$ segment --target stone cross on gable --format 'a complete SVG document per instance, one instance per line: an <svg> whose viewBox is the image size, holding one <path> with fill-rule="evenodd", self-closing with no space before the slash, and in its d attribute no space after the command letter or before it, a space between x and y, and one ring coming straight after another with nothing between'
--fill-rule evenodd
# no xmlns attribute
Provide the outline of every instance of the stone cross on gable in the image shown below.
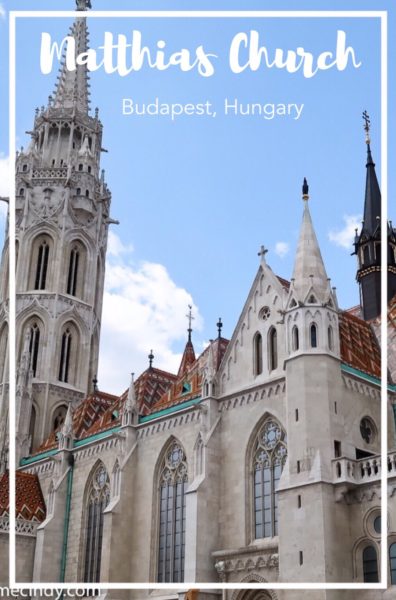
<svg viewBox="0 0 396 600"><path fill-rule="evenodd" d="M261 245L260 251L258 252L258 256L260 256L262 262L265 262L265 256L268 251L268 249L266 249L264 245Z"/></svg>

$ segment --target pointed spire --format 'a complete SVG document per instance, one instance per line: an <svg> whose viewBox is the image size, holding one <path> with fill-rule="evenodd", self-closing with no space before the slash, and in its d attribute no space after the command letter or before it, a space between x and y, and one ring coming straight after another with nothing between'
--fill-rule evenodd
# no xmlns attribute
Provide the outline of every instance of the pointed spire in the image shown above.
<svg viewBox="0 0 396 600"><path fill-rule="evenodd" d="M131 425L133 425L138 414L137 402L135 388L134 373L131 373L131 379L127 397L123 407L122 414L122 426L125 427Z"/></svg>
<svg viewBox="0 0 396 600"><path fill-rule="evenodd" d="M192 329L191 325L194 318L192 315L192 306L188 304L189 312L186 316L188 319L189 326L188 327L188 339L184 351L178 373L178 378L182 375L187 371L188 367L192 365L196 360L194 348L191 339Z"/></svg>
<svg viewBox="0 0 396 600"><path fill-rule="evenodd" d="M366 183L364 208L363 229L366 234L373 235L380 225L381 211L381 194L375 170L375 164L372 157L370 145L371 141L369 133L371 125L369 116L365 110L363 116L365 123L364 128L366 132L367 157L366 166Z"/></svg>
<svg viewBox="0 0 396 600"><path fill-rule="evenodd" d="M66 60L64 55L58 78L58 82L54 93L54 97L51 101L53 108L74 108L83 113L88 114L89 110L89 81L87 65L77 65L76 69L73 71L67 69ZM75 41L75 56L88 51L88 31L85 16L76 18L69 34ZM90 0L76 0L76 11L85 11L92 6Z"/></svg>
<svg viewBox="0 0 396 600"><path fill-rule="evenodd" d="M151 348L149 355L148 354L149 363L149 367L150 371L152 369L152 365L154 358L153 350Z"/></svg>
<svg viewBox="0 0 396 600"><path fill-rule="evenodd" d="M61 430L57 437L58 437L59 450L72 450L73 448L74 433L73 428L73 415L72 406L69 402L68 408L64 422Z"/></svg>
<svg viewBox="0 0 396 600"><path fill-rule="evenodd" d="M294 280L294 291L300 301L304 301L311 287L317 296L319 301L323 300L328 290L328 279L310 214L308 203L308 193L309 189L306 179L304 179L303 190L304 209L302 222L296 254L292 280Z"/></svg>
<svg viewBox="0 0 396 600"><path fill-rule="evenodd" d="M208 353L207 364L207 375L206 375L208 382L211 382L215 376L216 372L216 364L213 349L213 342L210 342Z"/></svg>

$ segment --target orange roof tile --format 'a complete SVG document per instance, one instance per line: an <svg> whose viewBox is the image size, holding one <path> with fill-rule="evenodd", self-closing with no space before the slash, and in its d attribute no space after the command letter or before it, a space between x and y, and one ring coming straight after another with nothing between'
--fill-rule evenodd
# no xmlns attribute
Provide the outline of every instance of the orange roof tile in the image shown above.
<svg viewBox="0 0 396 600"><path fill-rule="evenodd" d="M343 362L359 370L379 378L381 374L381 361L380 348L374 332L370 324L355 316L350 312L344 311L339 314L340 345L341 349L341 358Z"/></svg>
<svg viewBox="0 0 396 600"><path fill-rule="evenodd" d="M36 474L25 473L18 471L16 473L16 517L26 520L34 520L40 522L44 521L46 514L46 508L38 477ZM0 515L9 514L9 472L5 472L0 478Z"/></svg>

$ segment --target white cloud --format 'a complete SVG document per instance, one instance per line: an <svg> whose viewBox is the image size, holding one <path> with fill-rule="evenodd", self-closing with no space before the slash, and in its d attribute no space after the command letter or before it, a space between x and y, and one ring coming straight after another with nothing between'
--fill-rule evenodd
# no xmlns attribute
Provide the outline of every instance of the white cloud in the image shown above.
<svg viewBox="0 0 396 600"><path fill-rule="evenodd" d="M114 232L110 230L109 232L108 241L107 252L107 256L119 257L124 254L128 254L134 251L133 244L124 245L118 236Z"/></svg>
<svg viewBox="0 0 396 600"><path fill-rule="evenodd" d="M289 250L289 244L285 242L280 241L276 243L275 248L275 253L281 258L282 258L288 254Z"/></svg>
<svg viewBox="0 0 396 600"><path fill-rule="evenodd" d="M344 223L344 227L339 230L330 230L328 234L329 240L336 245L344 248L349 250L352 249L352 246L355 235L355 229L360 229L361 225L361 215L344 215L343 218Z"/></svg>
<svg viewBox="0 0 396 600"><path fill-rule="evenodd" d="M130 264L131 246L125 246L115 233L111 233L111 254L108 255L102 321L99 377L99 386L102 390L118 394L128 387L129 374L132 370L138 375L148 367L148 353L152 348L155 357L153 366L176 373L181 359L181 354L173 349L175 343L186 339L188 303L193 305L194 329L199 331L202 327L202 320L190 294L172 280L166 268L162 264L144 262L136 266Z"/></svg>
<svg viewBox="0 0 396 600"><path fill-rule="evenodd" d="M9 157L4 155L3 153L0 153L0 196L9 196Z"/></svg>

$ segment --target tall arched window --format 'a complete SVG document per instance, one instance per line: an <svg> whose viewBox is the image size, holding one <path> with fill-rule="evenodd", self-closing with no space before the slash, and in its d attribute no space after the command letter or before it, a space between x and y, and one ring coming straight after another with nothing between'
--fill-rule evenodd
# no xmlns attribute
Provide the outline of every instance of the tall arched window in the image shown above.
<svg viewBox="0 0 396 600"><path fill-rule="evenodd" d="M84 582L90 583L95 582L100 582L100 574L103 536L103 513L110 500L110 482L108 474L103 464L101 462L96 468L91 481L88 491L86 503L86 532L85 549L84 572Z"/></svg>
<svg viewBox="0 0 396 600"><path fill-rule="evenodd" d="M6 372L5 374L6 366L6 358L8 342L8 325L9 324L5 323L0 332L0 384L4 381L8 379Z"/></svg>
<svg viewBox="0 0 396 600"><path fill-rule="evenodd" d="M174 441L166 452L160 472L159 483L160 516L159 523L158 570L158 582L184 582L185 531L185 491L188 479L188 471L185 453L179 443Z"/></svg>
<svg viewBox="0 0 396 600"><path fill-rule="evenodd" d="M68 275L67 286L67 293L74 296L76 295L78 274L79 274L79 266L80 254L79 247L75 245L72 248L70 254Z"/></svg>
<svg viewBox="0 0 396 600"><path fill-rule="evenodd" d="M292 349L293 351L297 351L299 348L299 331L297 326L295 325L292 330Z"/></svg>
<svg viewBox="0 0 396 600"><path fill-rule="evenodd" d="M316 348L318 340L317 339L317 327L315 323L312 323L310 326L310 343L312 348Z"/></svg>
<svg viewBox="0 0 396 600"><path fill-rule="evenodd" d="M256 438L253 450L253 466L254 532L255 539L278 536L278 510L277 487L287 455L287 441L285 432L275 420L270 418L262 426Z"/></svg>
<svg viewBox="0 0 396 600"><path fill-rule="evenodd" d="M391 581L391 585L396 585L396 542L395 542L390 545L389 550L390 569Z"/></svg>
<svg viewBox="0 0 396 600"><path fill-rule="evenodd" d="M49 253L49 246L48 242L45 238L40 244L38 250L37 260L36 267L36 272L34 285L34 289L39 290L45 289L47 276Z"/></svg>
<svg viewBox="0 0 396 600"><path fill-rule="evenodd" d="M334 348L334 339L333 330L331 326L329 324L328 329L328 346L329 350L333 350Z"/></svg>
<svg viewBox="0 0 396 600"><path fill-rule="evenodd" d="M254 375L258 375L262 373L263 366L262 353L262 338L261 334L257 332L254 337L254 346L253 350L254 360Z"/></svg>
<svg viewBox="0 0 396 600"><path fill-rule="evenodd" d="M40 329L37 323L38 322L34 322L30 327L30 340L29 344L30 364L31 369L35 378L38 371L38 360L40 341Z"/></svg>
<svg viewBox="0 0 396 600"><path fill-rule="evenodd" d="M377 553L376 549L373 545L369 545L364 548L362 557L363 559L363 576L364 582L378 582L378 570Z"/></svg>
<svg viewBox="0 0 396 600"><path fill-rule="evenodd" d="M59 369L59 375L58 377L60 381L67 383L69 379L69 373L70 361L72 345L72 334L69 328L68 328L63 332L61 344L61 349Z"/></svg>
<svg viewBox="0 0 396 600"><path fill-rule="evenodd" d="M271 328L268 335L268 342L269 370L271 371L276 369L278 365L278 359L277 336L277 332L275 328Z"/></svg>

